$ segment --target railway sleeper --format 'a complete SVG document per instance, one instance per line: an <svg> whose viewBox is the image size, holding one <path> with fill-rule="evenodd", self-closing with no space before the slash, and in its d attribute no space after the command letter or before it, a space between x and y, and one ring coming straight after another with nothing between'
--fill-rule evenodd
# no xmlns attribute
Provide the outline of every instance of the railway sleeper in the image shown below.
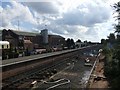
<svg viewBox="0 0 120 90"><path fill-rule="evenodd" d="M40 80L45 79L57 73L57 70L55 68L62 64L61 64L66 62L66 60L63 60L59 62L54 64L55 64L47 68L36 72L33 74L33 73L29 73L30 75L28 75L26 77L28 77L27 79L23 77L21 77L25 79L18 79L18 80L15 80L15 82L14 82L14 77L13 80L11 79L7 81L13 81L13 83L12 84L9 84L9 86L6 87L10 87L10 86L17 87L20 85L26 82L26 81L30 81L32 79L36 80L37 79L39 82ZM46 72L45 70L47 70ZM43 72L41 73L41 72ZM49 71L48 70L49 70ZM13 84L13 85L12 84Z"/></svg>

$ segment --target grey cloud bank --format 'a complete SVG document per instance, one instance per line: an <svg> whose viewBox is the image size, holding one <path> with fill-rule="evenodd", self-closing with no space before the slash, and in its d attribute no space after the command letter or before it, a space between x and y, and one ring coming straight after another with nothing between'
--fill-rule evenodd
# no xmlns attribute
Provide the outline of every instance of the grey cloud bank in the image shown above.
<svg viewBox="0 0 120 90"><path fill-rule="evenodd" d="M80 5L74 9L65 13L63 13L63 18L57 20L56 22L59 24L74 25L81 25L85 26L89 27L87 26L92 26L96 24L97 23L102 23L108 20L110 16L110 9L107 7L100 6L99 4L94 5L93 3L93 6L91 2L90 4L88 1L88 3Z"/></svg>
<svg viewBox="0 0 120 90"><path fill-rule="evenodd" d="M58 10L56 6L52 4L54 3L51 2L25 2L27 3L23 3L26 5L39 13L44 14L54 14L58 13Z"/></svg>

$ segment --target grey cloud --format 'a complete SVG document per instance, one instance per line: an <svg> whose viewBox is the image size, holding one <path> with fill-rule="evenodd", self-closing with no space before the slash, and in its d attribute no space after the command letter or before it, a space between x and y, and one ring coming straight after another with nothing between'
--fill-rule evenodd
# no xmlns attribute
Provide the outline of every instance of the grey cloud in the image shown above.
<svg viewBox="0 0 120 90"><path fill-rule="evenodd" d="M97 38L98 37L97 30L95 27L89 27L88 31L85 32L86 37L87 36L90 36L94 38Z"/></svg>
<svg viewBox="0 0 120 90"><path fill-rule="evenodd" d="M25 2L24 4L28 6L39 13L46 14L54 14L58 13L57 7L55 6L56 5L51 2Z"/></svg>
<svg viewBox="0 0 120 90"><path fill-rule="evenodd" d="M69 37L74 39L77 40L78 38L82 40L90 40L95 41L100 40L100 36L101 38L103 34L105 37L104 33L106 33L109 26L103 25L104 26L99 26L97 27L102 27L98 32L97 30L99 29L95 28L96 23L97 24L101 24L105 22L109 19L110 12L107 6L97 5L100 3L93 5L95 4L90 3L91 1L88 2L83 4L82 4L78 6L72 10L69 10L61 15L62 14L58 12L56 6L49 2L36 2L27 3L29 2L23 3L25 4L21 6L21 5L19 6L19 4L15 4L15 5L20 7L17 8L12 10L13 9L9 10L17 13L9 13L11 17L10 20L6 18L9 22L16 21L16 15L23 17L19 19L25 21L27 21L26 20L30 22L30 21L35 23L34 19L40 22L37 30L41 30L45 28L48 28L49 31L54 34L58 34L66 37L67 38ZM35 11L39 13L39 15L40 21L35 19L34 15L31 15L34 13L31 13L32 11L35 12ZM8 21L4 21L3 24L3 25L7 26L6 25L10 23L5 23ZM83 29L85 28L79 28L76 26L81 26L85 27L86 30ZM19 15L21 15L21 11L22 12L22 16ZM28 19L28 15L30 16ZM109 20L108 25L110 22ZM7 13L6 16L8 16ZM47 27L44 26L47 25ZM85 30L84 31L84 32L81 31ZM103 29L102 31L100 30ZM6 12L8 12L7 10ZM47 24L48 22L48 26ZM106 28L104 27L106 26ZM60 4L61 6L61 3ZM31 18L33 19L30 19ZM59 19L60 18L62 19Z"/></svg>
<svg viewBox="0 0 120 90"><path fill-rule="evenodd" d="M0 20L2 23L2 27L6 27L10 25L11 23L11 27L13 25L14 26L18 21L19 20L21 22L27 22L32 24L36 24L36 22L29 8L23 5L22 4L15 1L11 1L10 3L11 5L7 7L3 8L2 13L1 11L0 18L1 16Z"/></svg>
<svg viewBox="0 0 120 90"><path fill-rule="evenodd" d="M90 26L95 25L97 23L102 23L108 20L110 16L110 9L109 11L108 7L102 6L95 4L97 5L91 5L91 3L86 3L86 5L79 5L77 8L67 12L63 14L63 18L57 20L56 23L60 24L73 25L77 25Z"/></svg>
<svg viewBox="0 0 120 90"><path fill-rule="evenodd" d="M9 23L4 21L4 22L1 23L2 27L5 27L9 25Z"/></svg>

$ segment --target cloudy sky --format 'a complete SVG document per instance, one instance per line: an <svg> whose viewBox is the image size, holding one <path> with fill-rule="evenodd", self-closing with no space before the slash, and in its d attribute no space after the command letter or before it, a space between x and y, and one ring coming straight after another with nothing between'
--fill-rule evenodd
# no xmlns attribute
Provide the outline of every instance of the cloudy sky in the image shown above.
<svg viewBox="0 0 120 90"><path fill-rule="evenodd" d="M115 20L113 17L116 15L114 14L113 16L114 11L111 5L112 5L120 0L33 0L1 0L3 1L0 0L0 29L6 28L4 29L10 29L26 31L39 32L43 29L46 28L48 29L50 34L57 34L62 36L66 38L72 38L76 41L77 39L81 39L83 42L84 40L98 42L99 40L99 43L102 38L107 38L108 34L114 32L113 25L115 24ZM18 23L19 25L19 30L18 27Z"/></svg>

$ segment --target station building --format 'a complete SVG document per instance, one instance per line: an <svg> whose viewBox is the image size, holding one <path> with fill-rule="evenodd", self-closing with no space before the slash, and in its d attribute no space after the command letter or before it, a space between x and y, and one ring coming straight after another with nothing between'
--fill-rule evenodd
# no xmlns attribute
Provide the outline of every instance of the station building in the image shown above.
<svg viewBox="0 0 120 90"><path fill-rule="evenodd" d="M50 35L49 36L48 31L47 29L41 30L41 33L36 33L30 32L18 31L12 30L8 29L10 30L3 29L2 32L2 41L8 41L10 43L10 47L14 49L20 50L24 50L28 49L28 51L33 51L34 49L45 48L46 48L46 46L47 44L47 47L52 48L54 47L59 48L63 47L65 44L65 38L59 35Z"/></svg>

